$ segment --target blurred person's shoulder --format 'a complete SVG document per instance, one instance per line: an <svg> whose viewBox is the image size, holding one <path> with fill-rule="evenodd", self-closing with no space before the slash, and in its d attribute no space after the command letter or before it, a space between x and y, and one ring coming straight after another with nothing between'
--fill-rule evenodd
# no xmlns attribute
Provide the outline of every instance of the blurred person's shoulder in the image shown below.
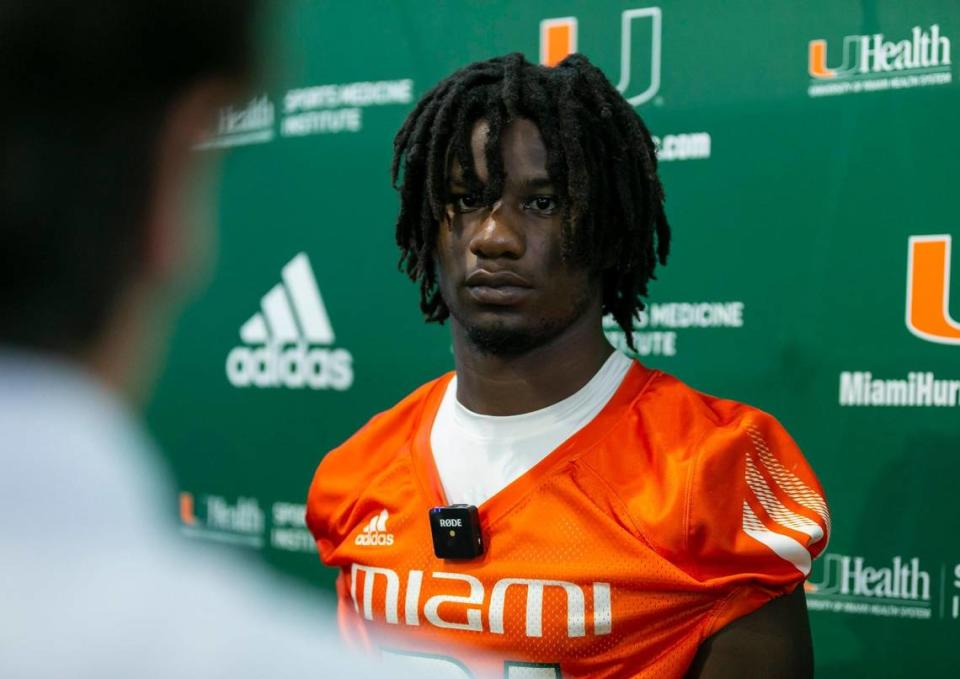
<svg viewBox="0 0 960 679"><path fill-rule="evenodd" d="M396 494L409 493L407 485L413 481L413 474L407 473L412 462L410 453L413 437L424 430L419 425L424 413L431 412L430 404L438 402L454 373L449 372L419 387L390 408L374 416L361 428L342 444L327 454L318 465L308 493L307 512L307 524L321 543L325 536L332 536L348 529L358 513L367 511L360 501L363 493L375 485L389 485Z"/></svg>
<svg viewBox="0 0 960 679"><path fill-rule="evenodd" d="M48 677L73 676L203 677L320 676L374 676L368 661L341 654L329 604L310 591L280 582L267 572L204 545L190 543L177 533L172 515L174 492L150 440L123 404L81 370L64 361L0 349L0 541L4 546L4 578L0 578L0 595L5 614L0 620L0 676Z"/></svg>

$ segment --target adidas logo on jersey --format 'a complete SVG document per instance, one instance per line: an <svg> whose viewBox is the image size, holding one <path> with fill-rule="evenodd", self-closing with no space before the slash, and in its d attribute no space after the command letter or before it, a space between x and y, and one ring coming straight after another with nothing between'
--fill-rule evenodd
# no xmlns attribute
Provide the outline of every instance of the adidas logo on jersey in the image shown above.
<svg viewBox="0 0 960 679"><path fill-rule="evenodd" d="M307 255L299 252L282 270L282 280L263 296L260 310L241 326L240 336L245 345L236 347L229 353L226 363L226 374L232 386L264 388L278 387L347 390L353 383L352 355L346 349L321 346L334 344L335 336Z"/></svg>
<svg viewBox="0 0 960 679"><path fill-rule="evenodd" d="M373 517L363 530L355 539L355 544L362 546L388 546L393 544L394 540L394 534L386 532L386 524L390 514L384 508L379 514Z"/></svg>

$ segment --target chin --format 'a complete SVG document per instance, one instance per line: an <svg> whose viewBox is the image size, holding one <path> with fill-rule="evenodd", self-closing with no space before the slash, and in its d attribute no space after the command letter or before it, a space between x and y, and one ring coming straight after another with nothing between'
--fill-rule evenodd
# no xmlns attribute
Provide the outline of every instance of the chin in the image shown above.
<svg viewBox="0 0 960 679"><path fill-rule="evenodd" d="M473 346L482 353L500 356L512 356L521 355L536 347L537 343L530 333L520 330L499 326L476 326L466 328L467 337Z"/></svg>
<svg viewBox="0 0 960 679"><path fill-rule="evenodd" d="M462 300L441 290L441 295L453 319L462 327L469 342L475 350L483 354L504 357L520 356L548 343L559 335L577 319L576 309L566 318L545 318L538 315L527 305L479 306L469 299Z"/></svg>
<svg viewBox="0 0 960 679"><path fill-rule="evenodd" d="M501 319L484 322L464 322L459 319L471 344L482 353L506 357L522 355L548 343L563 331L568 324L561 322L550 322L542 320L535 323L516 323L506 319Z"/></svg>

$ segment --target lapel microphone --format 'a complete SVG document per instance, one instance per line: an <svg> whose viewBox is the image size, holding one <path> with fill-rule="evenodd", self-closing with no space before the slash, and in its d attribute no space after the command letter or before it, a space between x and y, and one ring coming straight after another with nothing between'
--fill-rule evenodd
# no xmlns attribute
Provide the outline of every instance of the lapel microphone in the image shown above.
<svg viewBox="0 0 960 679"><path fill-rule="evenodd" d="M438 558L466 560L478 558L485 553L477 506L464 504L435 507L428 510L435 554Z"/></svg>

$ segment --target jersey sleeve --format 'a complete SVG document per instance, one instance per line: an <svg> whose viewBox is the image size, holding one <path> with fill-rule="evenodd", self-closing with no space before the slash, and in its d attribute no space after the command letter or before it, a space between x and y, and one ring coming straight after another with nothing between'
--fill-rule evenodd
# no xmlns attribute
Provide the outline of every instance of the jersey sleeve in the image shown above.
<svg viewBox="0 0 960 679"><path fill-rule="evenodd" d="M389 411L377 415L346 442L326 455L318 466L308 492L306 514L306 523L314 538L322 560L327 564L331 555L358 521L358 501L361 493L371 481L389 462L389 456L402 445L408 423L402 420L398 423Z"/></svg>
<svg viewBox="0 0 960 679"><path fill-rule="evenodd" d="M359 504L360 497L366 487L379 475L385 471L409 438L422 407L424 398L441 381L438 379L423 385L387 411L377 414L343 444L326 455L318 465L308 492L306 510L306 523L314 538L322 560L328 564L332 554L369 508Z"/></svg>
<svg viewBox="0 0 960 679"><path fill-rule="evenodd" d="M830 529L830 515L820 483L793 439L771 415L741 405L742 411L722 425L708 430L699 442L687 489L684 539L689 572L707 585L730 592L717 612L708 635L735 619L752 611L772 599L793 590L810 572L812 562L826 547Z"/></svg>
<svg viewBox="0 0 960 679"><path fill-rule="evenodd" d="M345 463L345 453L340 449L336 449L326 455L316 470L308 492L306 508L306 523L315 541L321 559L326 563L333 551L340 543L349 527L352 506L355 500L356 477Z"/></svg>

